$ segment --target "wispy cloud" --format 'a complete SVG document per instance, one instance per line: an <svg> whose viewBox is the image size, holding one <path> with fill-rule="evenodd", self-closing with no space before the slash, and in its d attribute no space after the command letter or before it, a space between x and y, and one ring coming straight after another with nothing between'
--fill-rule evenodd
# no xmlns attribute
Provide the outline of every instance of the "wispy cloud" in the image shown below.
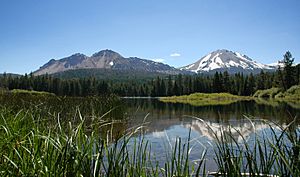
<svg viewBox="0 0 300 177"><path fill-rule="evenodd" d="M156 58L158 59L152 59L153 61L163 63L165 60L161 58Z"/></svg>
<svg viewBox="0 0 300 177"><path fill-rule="evenodd" d="M178 53L173 53L169 55L172 57L180 57L182 55Z"/></svg>

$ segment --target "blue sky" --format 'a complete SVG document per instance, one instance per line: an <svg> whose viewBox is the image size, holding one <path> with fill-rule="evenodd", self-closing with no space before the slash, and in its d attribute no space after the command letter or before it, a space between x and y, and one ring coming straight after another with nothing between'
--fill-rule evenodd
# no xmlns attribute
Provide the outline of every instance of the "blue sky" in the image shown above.
<svg viewBox="0 0 300 177"><path fill-rule="evenodd" d="M52 58L59 59L75 53L83 53L89 56L102 49L111 49L126 57L133 56L149 59L163 60L167 64L177 67L193 63L204 55L217 49L227 49L240 52L262 63L272 63L281 58L287 50L291 51L296 62L300 63L300 0L294 0L225 0L194 0L189 1L179 0L121 0L117 1L87 0L53 0L49 1L33 0L0 0L0 72L28 73L37 69Z"/></svg>

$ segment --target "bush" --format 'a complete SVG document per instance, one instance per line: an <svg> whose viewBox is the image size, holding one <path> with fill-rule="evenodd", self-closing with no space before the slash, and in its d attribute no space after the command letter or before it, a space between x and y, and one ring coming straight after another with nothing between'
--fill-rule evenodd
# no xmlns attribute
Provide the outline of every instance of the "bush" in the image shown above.
<svg viewBox="0 0 300 177"><path fill-rule="evenodd" d="M300 85L295 85L293 86L286 91L287 94L298 94L299 96L300 92Z"/></svg>
<svg viewBox="0 0 300 177"><path fill-rule="evenodd" d="M300 100L300 85L297 85L293 86L290 88L284 93L284 97L287 99Z"/></svg>
<svg viewBox="0 0 300 177"><path fill-rule="evenodd" d="M279 92L276 96L275 94L275 99L281 99L285 97L285 94L283 92Z"/></svg>

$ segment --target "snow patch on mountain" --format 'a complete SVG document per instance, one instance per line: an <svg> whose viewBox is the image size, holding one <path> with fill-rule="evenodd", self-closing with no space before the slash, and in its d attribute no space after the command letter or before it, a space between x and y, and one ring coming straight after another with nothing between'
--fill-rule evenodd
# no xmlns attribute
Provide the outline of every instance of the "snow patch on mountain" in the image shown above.
<svg viewBox="0 0 300 177"><path fill-rule="evenodd" d="M184 70L191 71L197 73L208 72L216 70L230 70L234 72L237 71L245 70L249 70L250 72L256 70L267 70L274 69L274 67L272 66L259 63L253 60L247 56L237 52L233 52L228 50L222 49L223 50L218 50L214 51L203 57L201 59L194 63L181 68L179 69Z"/></svg>
<svg viewBox="0 0 300 177"><path fill-rule="evenodd" d="M283 68L284 66L284 62L280 60L278 60L278 61L274 63L268 64L267 65L271 67L280 68L278 67Z"/></svg>

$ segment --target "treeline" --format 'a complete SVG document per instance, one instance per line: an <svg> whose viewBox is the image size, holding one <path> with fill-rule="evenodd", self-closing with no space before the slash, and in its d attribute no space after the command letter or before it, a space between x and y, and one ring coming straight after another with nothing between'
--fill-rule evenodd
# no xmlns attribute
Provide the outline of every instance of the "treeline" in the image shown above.
<svg viewBox="0 0 300 177"><path fill-rule="evenodd" d="M101 81L91 77L86 79L65 79L55 78L49 75L35 76L32 74L28 75L26 74L23 76L17 77L13 77L9 75L3 74L0 80L0 87L10 89L8 90L17 89L31 90L40 91L44 91L48 92L53 93L60 96L83 96L100 95L105 94L109 92L108 85L107 81Z"/></svg>
<svg viewBox="0 0 300 177"><path fill-rule="evenodd" d="M156 77L150 81L140 82L142 81L133 80L125 82L118 82L106 80L98 80L93 77L77 79L65 79L55 78L48 75L38 76L34 76L31 74L18 77L14 77L4 74L0 79L0 87L10 89L21 89L51 92L61 96L83 96L100 95L113 93L122 96L154 96L152 97L161 96L183 95L197 92L210 93L228 92L237 95L243 95L247 96L252 95L258 90L267 89L273 87L279 87L286 90L293 85L300 84L300 65L293 66L293 59L291 54L288 51L284 56L284 67L279 69L275 72L270 73L262 71L256 75L251 74L247 75L240 73L232 75L225 71L224 73L217 72L213 75L205 75L201 74L195 75L182 75L163 77Z"/></svg>

